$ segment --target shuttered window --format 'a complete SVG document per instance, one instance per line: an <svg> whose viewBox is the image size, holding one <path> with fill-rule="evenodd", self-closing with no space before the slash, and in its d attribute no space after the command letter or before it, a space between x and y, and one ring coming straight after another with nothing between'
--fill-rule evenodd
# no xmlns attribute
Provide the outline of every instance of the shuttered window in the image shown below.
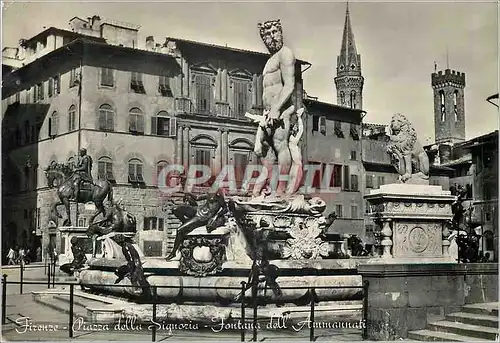
<svg viewBox="0 0 500 343"><path fill-rule="evenodd" d="M197 112L203 114L209 114L210 112L212 100L211 77L208 75L204 75L200 74L195 76L195 84L197 104Z"/></svg>
<svg viewBox="0 0 500 343"><path fill-rule="evenodd" d="M233 80L234 94L234 109L236 117L243 117L247 110L248 102L248 86L249 82L242 80Z"/></svg>

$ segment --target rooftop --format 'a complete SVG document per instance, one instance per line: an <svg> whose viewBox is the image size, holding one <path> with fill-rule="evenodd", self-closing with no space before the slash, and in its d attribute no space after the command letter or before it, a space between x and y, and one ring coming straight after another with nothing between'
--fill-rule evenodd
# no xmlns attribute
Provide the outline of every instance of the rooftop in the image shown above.
<svg viewBox="0 0 500 343"><path fill-rule="evenodd" d="M38 40L51 34L57 34L69 36L73 36L76 38L87 38L97 42L101 42L105 43L106 41L105 39L98 37L82 34L68 30L56 28L57 27L51 27L47 29L30 38L23 41L23 45L29 45L30 42L33 42Z"/></svg>
<svg viewBox="0 0 500 343"><path fill-rule="evenodd" d="M236 48L208 43L173 37L166 37L166 41L173 41L179 44L189 45L194 46L203 46L221 50L237 52L249 54L253 54L265 57L269 57L269 54L255 51ZM309 62L298 59L296 61L303 65L311 65Z"/></svg>

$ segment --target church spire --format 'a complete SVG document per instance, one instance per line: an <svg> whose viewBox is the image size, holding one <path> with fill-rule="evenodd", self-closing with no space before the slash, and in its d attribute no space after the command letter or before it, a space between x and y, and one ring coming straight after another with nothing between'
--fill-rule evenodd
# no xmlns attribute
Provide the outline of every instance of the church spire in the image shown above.
<svg viewBox="0 0 500 343"><path fill-rule="evenodd" d="M337 104L343 106L359 109L362 109L362 95L364 80L361 73L361 58L357 51L350 19L349 5L347 2L344 28L340 53L337 59L336 77L334 79L337 91Z"/></svg>
<svg viewBox="0 0 500 343"><path fill-rule="evenodd" d="M346 10L345 21L340 54L337 61L337 75L347 74L350 75L361 75L360 57L357 53L355 42L354 35L351 24L349 9L349 5L347 2Z"/></svg>

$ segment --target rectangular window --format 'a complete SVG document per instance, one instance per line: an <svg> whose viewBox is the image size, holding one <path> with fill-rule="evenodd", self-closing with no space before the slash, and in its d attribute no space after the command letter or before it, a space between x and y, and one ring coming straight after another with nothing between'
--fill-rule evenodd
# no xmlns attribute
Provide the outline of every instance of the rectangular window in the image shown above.
<svg viewBox="0 0 500 343"><path fill-rule="evenodd" d="M349 190L350 184L349 167L350 166L344 166L344 188L345 190Z"/></svg>
<svg viewBox="0 0 500 343"><path fill-rule="evenodd" d="M371 175L366 175L366 188L373 188L373 176Z"/></svg>
<svg viewBox="0 0 500 343"><path fill-rule="evenodd" d="M378 187L380 187L380 186L385 184L385 177L383 176L378 176L377 180L378 182Z"/></svg>
<svg viewBox="0 0 500 343"><path fill-rule="evenodd" d="M321 187L321 178L322 174L321 172L321 168L318 169L316 168L312 169L311 168L311 172L315 173L314 174L312 181L312 185L311 186L316 189ZM310 163L308 164L321 166L321 163L319 162L308 162Z"/></svg>
<svg viewBox="0 0 500 343"><path fill-rule="evenodd" d="M337 205L335 205L335 214L340 218L344 217L343 216L342 209L343 211L343 206L339 204Z"/></svg>
<svg viewBox="0 0 500 343"><path fill-rule="evenodd" d="M236 184L238 188L241 186L244 178L245 173L245 169L248 164L248 154L246 153L235 153L234 156L233 163L234 161L235 178Z"/></svg>
<svg viewBox="0 0 500 343"><path fill-rule="evenodd" d="M350 190L353 191L358 191L358 175L350 175L351 181L351 186Z"/></svg>
<svg viewBox="0 0 500 343"><path fill-rule="evenodd" d="M199 74L201 75L196 75L195 82L196 96L197 106L196 108L198 113L203 114L209 114L210 112L212 100L211 79L210 75L203 75Z"/></svg>
<svg viewBox="0 0 500 343"><path fill-rule="evenodd" d="M241 80L233 80L234 98L234 108L235 116L238 117L243 118L247 110L248 102L248 86L249 82Z"/></svg>
<svg viewBox="0 0 500 343"><path fill-rule="evenodd" d="M351 151L350 159L352 160L356 160L357 159L356 152L357 151Z"/></svg>
<svg viewBox="0 0 500 343"><path fill-rule="evenodd" d="M59 94L60 92L60 75L58 75L54 77L54 94Z"/></svg>
<svg viewBox="0 0 500 343"><path fill-rule="evenodd" d="M106 86L113 87L114 85L113 69L107 68L101 68L101 78L100 82L101 86Z"/></svg>
<svg viewBox="0 0 500 343"><path fill-rule="evenodd" d="M314 117L312 118L313 124L312 131L315 132L319 131L319 116L312 116Z"/></svg>
<svg viewBox="0 0 500 343"><path fill-rule="evenodd" d="M198 149L196 150L195 151L195 165L200 165L207 166L211 169L212 162L211 151L207 149ZM201 177L203 173L200 169L196 173L196 177ZM210 184L210 180L201 185L203 186L207 186Z"/></svg>
<svg viewBox="0 0 500 343"><path fill-rule="evenodd" d="M159 79L159 91L162 96L167 97L173 97L173 94L170 85L170 80L168 77L164 76L160 76Z"/></svg>
<svg viewBox="0 0 500 343"><path fill-rule="evenodd" d="M354 141L355 140L359 140L359 134L357 126L354 124L350 124L350 134Z"/></svg>
<svg viewBox="0 0 500 343"><path fill-rule="evenodd" d="M342 185L342 166L340 165L334 165L333 172L333 187L341 187Z"/></svg>
<svg viewBox="0 0 500 343"><path fill-rule="evenodd" d="M358 206L356 205L351 205L351 218L355 218L354 219L358 218Z"/></svg>
<svg viewBox="0 0 500 343"><path fill-rule="evenodd" d="M145 90L142 79L142 73L132 72L131 77L131 85L130 83L131 90L137 93L141 93L144 94L145 92Z"/></svg>
<svg viewBox="0 0 500 343"><path fill-rule="evenodd" d="M342 126L340 121L335 121L334 128L334 132L336 136L340 138L344 138L344 134L342 130Z"/></svg>
<svg viewBox="0 0 500 343"><path fill-rule="evenodd" d="M319 129L321 133L325 135L326 133L326 118L325 116L321 116L319 119Z"/></svg>
<svg viewBox="0 0 500 343"><path fill-rule="evenodd" d="M38 98L37 92L38 90L37 86L35 86L31 88L32 90L32 101L33 103L37 102Z"/></svg>
<svg viewBox="0 0 500 343"><path fill-rule="evenodd" d="M74 86L76 86L77 77L77 73L76 69L74 69L70 71L70 79L69 86L70 88Z"/></svg>
<svg viewBox="0 0 500 343"><path fill-rule="evenodd" d="M44 82L43 82L38 85L38 100L43 100L44 98Z"/></svg>
<svg viewBox="0 0 500 343"><path fill-rule="evenodd" d="M52 97L54 92L54 80L53 78L49 78L48 83L48 97Z"/></svg>
<svg viewBox="0 0 500 343"><path fill-rule="evenodd" d="M158 117L157 120L157 134L161 136L166 136L166 137L170 136L170 118Z"/></svg>

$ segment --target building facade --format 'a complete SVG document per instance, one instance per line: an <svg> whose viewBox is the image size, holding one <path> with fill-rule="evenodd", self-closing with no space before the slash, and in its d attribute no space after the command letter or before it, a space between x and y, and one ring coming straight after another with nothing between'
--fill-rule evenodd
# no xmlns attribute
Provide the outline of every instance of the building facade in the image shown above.
<svg viewBox="0 0 500 343"><path fill-rule="evenodd" d="M147 256L162 256L168 252L179 224L171 214L172 205L180 200L178 196L161 192L158 188L158 172L167 164L179 164L187 167L192 164L205 164L216 174L227 164L245 165L254 162L253 145L256 125L244 116L245 112L262 113L262 71L269 55L172 38L156 45L152 37L148 37L144 48L137 48L137 30L135 26L118 22L115 32L95 16L85 23L79 18L72 18L73 32L51 28L24 43L39 47L37 40L57 43L50 52L42 49L32 61L24 58L21 66L4 77L3 100L4 155L3 224L6 245L46 246L51 240L58 248L62 249L57 230L47 227L50 206L56 199L55 189L48 189L43 171L52 161L73 163L80 148L85 148L94 161L93 179L109 179L114 185L114 199L123 199L124 208L137 216L139 244ZM93 210L92 206L81 204L77 210L72 204L72 221L78 215L77 225L85 226ZM296 92L293 96L296 108L302 107L302 89L301 66L306 63L297 59L296 72ZM198 185L194 192L207 191L205 185ZM78 39L64 42L65 35L74 37Z"/></svg>
<svg viewBox="0 0 500 343"><path fill-rule="evenodd" d="M326 213L334 211L338 218L330 228L330 232L337 233L362 234L364 230L363 226L362 187L361 182L363 175L363 169L361 159L361 125L362 111L309 99L304 100L308 114L307 118L305 144L305 154L306 158L304 162L312 166L317 165L318 170L312 179L312 187L318 190L312 193L324 199L327 204Z"/></svg>

